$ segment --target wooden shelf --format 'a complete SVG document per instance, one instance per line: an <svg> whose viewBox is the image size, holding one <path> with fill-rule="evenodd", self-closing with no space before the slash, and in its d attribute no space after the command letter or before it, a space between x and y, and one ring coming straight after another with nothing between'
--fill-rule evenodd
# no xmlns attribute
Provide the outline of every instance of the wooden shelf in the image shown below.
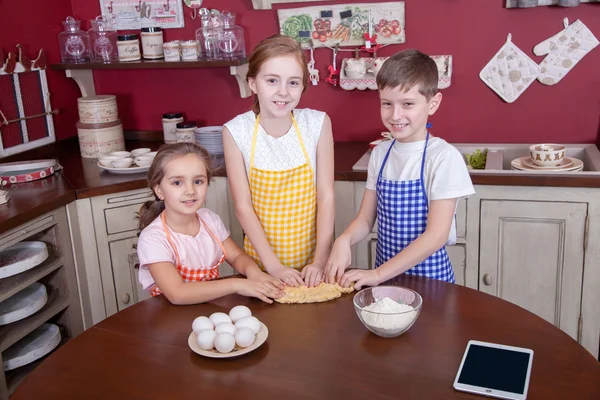
<svg viewBox="0 0 600 400"><path fill-rule="evenodd" d="M69 298L61 297L57 289L50 293L47 304L38 312L26 318L16 322L0 327L0 351L4 351L9 347L27 335L60 312L69 307Z"/></svg>
<svg viewBox="0 0 600 400"><path fill-rule="evenodd" d="M206 60L190 61L168 62L161 60L143 60L132 62L99 63L95 62L77 64L67 63L52 64L51 67L54 70L105 70L138 69L168 69L191 68L229 67L234 66L240 66L247 63L247 58L233 60Z"/></svg>
<svg viewBox="0 0 600 400"><path fill-rule="evenodd" d="M243 99L249 97L252 93L246 81L246 76L248 69L247 58L233 60L222 60L208 61L209 60L191 61L167 62L163 60L142 60L134 62L92 63L73 64L69 63L54 64L50 65L51 69L56 70L64 70L67 77L74 79L80 89L82 96L92 96L96 95L93 77L93 70L114 70L147 69L171 69L194 68L230 67L230 75L235 77L240 90L240 95Z"/></svg>
<svg viewBox="0 0 600 400"><path fill-rule="evenodd" d="M50 255L43 263L31 269L18 274L0 280L0 303L35 282L59 268L63 265L64 261L61 256L60 258Z"/></svg>
<svg viewBox="0 0 600 400"><path fill-rule="evenodd" d="M6 372L6 380L9 396L13 394L17 388L28 375L48 357L69 341L69 338L62 338L61 341L56 348L51 351L50 353L39 359L31 363L18 368L12 371Z"/></svg>

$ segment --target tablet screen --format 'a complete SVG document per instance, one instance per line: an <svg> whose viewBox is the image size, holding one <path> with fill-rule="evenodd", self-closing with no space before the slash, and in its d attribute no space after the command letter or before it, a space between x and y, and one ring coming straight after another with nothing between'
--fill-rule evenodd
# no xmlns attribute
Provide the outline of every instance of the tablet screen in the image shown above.
<svg viewBox="0 0 600 400"><path fill-rule="evenodd" d="M524 394L530 354L511 350L488 347L471 344L458 379L458 383L487 388L508 392Z"/></svg>

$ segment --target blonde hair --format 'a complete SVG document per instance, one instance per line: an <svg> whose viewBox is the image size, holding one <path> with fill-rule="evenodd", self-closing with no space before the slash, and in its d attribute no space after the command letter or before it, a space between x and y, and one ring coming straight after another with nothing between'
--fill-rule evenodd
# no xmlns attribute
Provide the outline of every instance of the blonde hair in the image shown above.
<svg viewBox="0 0 600 400"><path fill-rule="evenodd" d="M386 60L381 67L376 78L378 89L381 90L388 88L399 88L403 91L408 91L417 84L419 87L419 93L425 97L428 102L438 91L438 69L434 60L427 55L415 49L406 49L394 55Z"/></svg>
<svg viewBox="0 0 600 400"><path fill-rule="evenodd" d="M303 73L302 81L303 85L302 94L308 89L308 79L309 73L305 55L298 42L290 37L282 35L274 35L261 41L254 49L249 58L249 67L246 77L246 81L250 78L255 79L264 63L270 59L275 57L292 55L300 65ZM260 112L260 108L257 96L255 94L252 110L257 116Z"/></svg>
<svg viewBox="0 0 600 400"><path fill-rule="evenodd" d="M213 173L210 167L211 161L208 151L203 147L194 143L175 143L162 146L158 151L148 171L148 186L154 193L155 199L144 203L141 208L138 214L138 227L140 232L145 228L161 214L165 207L164 202L160 200L154 191L154 187L160 184L165 175L164 171L166 164L176 158L192 154L196 155L205 165L207 174L207 183L210 183Z"/></svg>

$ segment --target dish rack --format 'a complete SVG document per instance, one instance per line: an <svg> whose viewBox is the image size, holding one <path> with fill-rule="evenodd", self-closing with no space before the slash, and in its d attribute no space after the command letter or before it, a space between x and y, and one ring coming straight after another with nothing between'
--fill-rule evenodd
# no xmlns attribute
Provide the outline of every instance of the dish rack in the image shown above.
<svg viewBox="0 0 600 400"><path fill-rule="evenodd" d="M40 358L6 372L4 367L7 350L12 348L11 353L24 342L18 343L24 338L31 338L30 333L51 325L57 326L60 333L54 335L51 354L63 344L83 331L83 320L77 285L76 275L68 224L66 210L61 208L37 218L0 235L0 252L18 243L35 242L42 242L46 244L47 256L35 259L34 266L28 265L27 269L19 268L17 274L5 274L0 281L0 302L3 302L37 282L45 286L47 297L45 304L31 315L0 326L0 367L3 371L0 375L0 400L8 399L25 377L37 367L47 356ZM56 339L60 335L60 341L56 347ZM41 258L45 258L41 263L37 264Z"/></svg>

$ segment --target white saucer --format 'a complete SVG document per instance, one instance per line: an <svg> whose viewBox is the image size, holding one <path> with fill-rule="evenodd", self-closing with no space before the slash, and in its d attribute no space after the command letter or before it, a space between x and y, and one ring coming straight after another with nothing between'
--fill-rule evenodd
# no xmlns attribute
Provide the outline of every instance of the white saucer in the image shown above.
<svg viewBox="0 0 600 400"><path fill-rule="evenodd" d="M558 165L552 166L540 166L536 164L530 157L523 157L521 161L524 166L531 169L548 170L558 170L565 169L571 167L573 164L573 160L567 157L562 160Z"/></svg>
<svg viewBox="0 0 600 400"><path fill-rule="evenodd" d="M6 278L26 271L40 264L48 258L49 254L46 243L39 241L22 241L0 251L0 279Z"/></svg>
<svg viewBox="0 0 600 400"><path fill-rule="evenodd" d="M194 352L200 355L211 358L229 358L238 356L249 353L262 345L266 340L268 336L268 330L265 324L261 323L260 329L256 335L254 343L248 347L244 348L239 348L238 350L234 350L228 353L220 353L214 349L212 350L204 350L199 347L197 343L197 336L193 331L188 338L188 345Z"/></svg>
<svg viewBox="0 0 600 400"><path fill-rule="evenodd" d="M583 161L576 158L570 157L565 157L565 164L553 167L540 167L536 165L535 167L529 165L525 160L531 160L531 157L527 156L523 156L515 159L511 161L511 165L513 169L527 171L559 171L574 172L579 171L583 169Z"/></svg>
<svg viewBox="0 0 600 400"><path fill-rule="evenodd" d="M122 168L106 167L102 165L99 162L97 163L98 167L111 173L118 174L133 174L146 172L149 170L150 166L141 167L137 166L134 166L126 168Z"/></svg>

